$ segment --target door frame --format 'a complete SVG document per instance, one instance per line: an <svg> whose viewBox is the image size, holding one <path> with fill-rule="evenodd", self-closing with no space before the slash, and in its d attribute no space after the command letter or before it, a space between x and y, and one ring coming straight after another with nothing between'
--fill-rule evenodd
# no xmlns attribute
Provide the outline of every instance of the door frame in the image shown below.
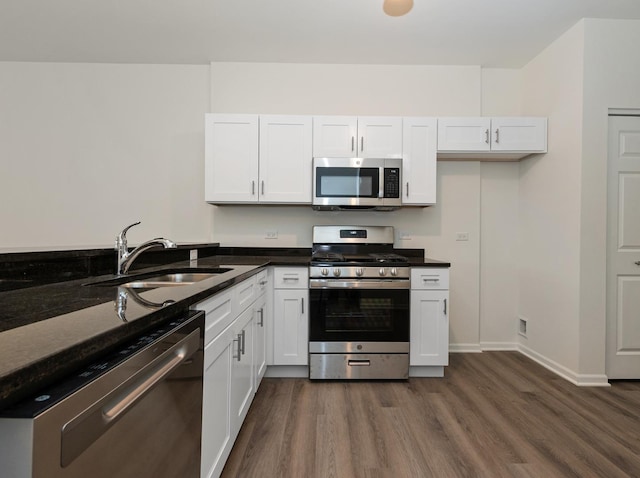
<svg viewBox="0 0 640 478"><path fill-rule="evenodd" d="M611 378L612 367L610 349L612 342L610 339L610 322L616 319L611 315L617 313L617 294L615 289L617 285L614 275L610 269L612 260L611 251L611 229L613 225L614 218L611 213L611 153L610 149L611 133L611 117L635 117L640 119L640 109L619 109L609 109L607 117L607 173L606 186L607 196L606 213L607 217L606 224L607 229L606 248L606 292L605 317L606 323L605 346L605 373L608 378L614 380L618 377ZM640 373L635 379L640 378ZM612 302L616 302L615 306Z"/></svg>

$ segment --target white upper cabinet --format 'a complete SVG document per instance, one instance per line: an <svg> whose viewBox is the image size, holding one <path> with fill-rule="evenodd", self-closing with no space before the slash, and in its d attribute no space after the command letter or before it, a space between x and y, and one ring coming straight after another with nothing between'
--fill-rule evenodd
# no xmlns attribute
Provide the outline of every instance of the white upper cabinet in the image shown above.
<svg viewBox="0 0 640 478"><path fill-rule="evenodd" d="M214 203L272 203L311 204L312 158L312 126L311 117L297 116L275 116L208 114L205 121L205 200Z"/></svg>
<svg viewBox="0 0 640 478"><path fill-rule="evenodd" d="M300 204L311 203L312 179L312 122L310 116L260 116L259 122L260 128L259 155L259 201L273 203L293 203Z"/></svg>
<svg viewBox="0 0 640 478"><path fill-rule="evenodd" d="M437 118L417 117L415 118L403 118L403 168L402 201L403 205L432 205L436 203L436 153L437 131Z"/></svg>
<svg viewBox="0 0 640 478"><path fill-rule="evenodd" d="M519 159L529 154L536 153L543 153L547 151L547 119L538 117L445 117L438 119L438 157L443 158L508 160Z"/></svg>
<svg viewBox="0 0 640 478"><path fill-rule="evenodd" d="M402 158L402 117L360 117L338 116L315 116L313 120L313 157L356 157L379 158Z"/></svg>
<svg viewBox="0 0 640 478"><path fill-rule="evenodd" d="M491 149L494 151L519 151L546 152L547 148L547 118L523 117L491 118Z"/></svg>
<svg viewBox="0 0 640 478"><path fill-rule="evenodd" d="M205 200L209 202L227 202L232 203L257 201L258 163L258 117L254 115L226 115L208 114L205 118Z"/></svg>

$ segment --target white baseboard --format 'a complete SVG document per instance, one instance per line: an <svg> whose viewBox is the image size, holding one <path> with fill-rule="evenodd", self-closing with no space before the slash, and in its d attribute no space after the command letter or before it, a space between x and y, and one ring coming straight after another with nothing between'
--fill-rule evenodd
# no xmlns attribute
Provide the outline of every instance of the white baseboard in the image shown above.
<svg viewBox="0 0 640 478"><path fill-rule="evenodd" d="M449 344L449 353L481 353L482 351L480 344Z"/></svg>
<svg viewBox="0 0 640 478"><path fill-rule="evenodd" d="M606 375L588 374L578 374L569 369L546 357L521 344L518 344L518 351L529 358L568 381L578 386L588 387L609 387L610 385Z"/></svg>
<svg viewBox="0 0 640 478"><path fill-rule="evenodd" d="M482 351L518 351L518 343L502 342L481 342L480 347Z"/></svg>

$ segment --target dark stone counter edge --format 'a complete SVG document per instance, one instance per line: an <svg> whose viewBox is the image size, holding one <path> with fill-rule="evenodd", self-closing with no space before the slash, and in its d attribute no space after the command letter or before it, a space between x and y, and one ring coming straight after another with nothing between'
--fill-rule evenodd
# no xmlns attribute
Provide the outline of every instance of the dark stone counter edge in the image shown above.
<svg viewBox="0 0 640 478"><path fill-rule="evenodd" d="M208 289L200 291L176 303L153 312L132 322L128 322L125 327L121 327L83 341L32 364L10 373L0 378L0 414L2 409L34 394L40 389L49 385L80 368L88 364L122 344L159 326L177 316L188 311L190 306L207 298L216 293L240 282L263 270L267 264L262 264L249 271L239 275Z"/></svg>
<svg viewBox="0 0 640 478"><path fill-rule="evenodd" d="M35 393L40 389L53 383L68 374L108 353L119 345L142 334L187 311L189 307L209 297L214 294L246 279L268 266L309 266L309 257L281 256L253 256L265 261L260 264L256 264L254 269L208 289L195 293L187 298L162 309L152 312L145 316L127 324L127 326L110 331L82 342L30 365L0 378L0 410ZM410 265L417 267L431 267L446 268L452 265L448 262L420 258L416 256L410 258Z"/></svg>

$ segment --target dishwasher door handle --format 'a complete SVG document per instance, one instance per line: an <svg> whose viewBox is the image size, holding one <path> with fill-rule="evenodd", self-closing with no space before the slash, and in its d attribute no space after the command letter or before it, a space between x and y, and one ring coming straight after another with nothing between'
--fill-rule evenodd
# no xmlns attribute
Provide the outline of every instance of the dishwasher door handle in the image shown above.
<svg viewBox="0 0 640 478"><path fill-rule="evenodd" d="M149 392L198 350L200 343L200 328L192 332L145 366L122 384L101 398L82 413L68 422L62 428L61 439L61 467L66 467L89 447L94 442L115 424Z"/></svg>

